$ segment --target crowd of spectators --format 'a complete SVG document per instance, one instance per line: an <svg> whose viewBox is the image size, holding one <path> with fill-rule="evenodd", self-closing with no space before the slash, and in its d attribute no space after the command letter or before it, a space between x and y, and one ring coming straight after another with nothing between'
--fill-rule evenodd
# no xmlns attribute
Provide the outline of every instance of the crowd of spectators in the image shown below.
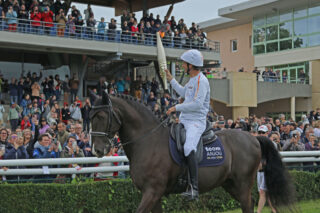
<svg viewBox="0 0 320 213"><path fill-rule="evenodd" d="M279 117L274 119L270 117L263 116L259 118L253 115L248 118L239 118L235 121L231 119L225 119L224 116L209 116L213 123L214 130L237 129L250 132L253 136L264 136L269 137L278 151L307 151L320 150L320 146L319 142L320 136L320 107L315 111L311 111L309 115L303 115L300 121L296 122L291 119L285 119L285 114L280 114ZM314 171L317 166L319 169L319 164L315 165L312 161L307 163L303 163L304 169L310 171ZM300 163L291 163L287 166L291 166L297 169L301 167Z"/></svg>
<svg viewBox="0 0 320 213"><path fill-rule="evenodd" d="M18 26L19 32L25 32L30 25L33 33L39 33L42 28L45 34L50 35L55 22L57 25L56 36L65 36L66 28L69 36L74 37L78 37L84 34L91 40L96 34L100 40L115 40L117 32L121 30L121 41L125 42L142 43L148 45L153 45L156 41L155 33L159 32L164 44L168 46L190 48L206 48L206 35L194 22L189 29L182 19L176 21L174 15L170 18L165 16L162 21L159 14L155 18L152 13L145 15L138 21L134 13L130 13L124 10L121 19L121 24L117 24L117 20L113 18L107 24L102 16L99 22L95 18L90 3L82 13L73 5L69 14L66 14L67 5L59 0L54 1L50 0L41 1L35 0L7 0L3 2L0 0L0 20L2 28L2 22L6 22L8 26L7 30L12 31L16 31Z"/></svg>
<svg viewBox="0 0 320 213"><path fill-rule="evenodd" d="M42 77L42 71L39 75L28 72L25 76L21 76L19 80L12 78L9 82L0 73L0 96L8 92L10 96L9 110L5 111L4 100L0 105L0 159L9 159L44 158L75 157L88 157L92 156L90 141L90 119L89 115L94 99L87 98L80 100L78 96L79 81L76 75L68 76L61 80L59 75L46 77ZM295 122L291 119L286 120L284 115L280 115L279 118L274 119L267 117L257 117L253 115L248 118L240 118L234 121L218 115L211 110L208 115L208 119L212 124L215 131L226 129L237 129L249 132L254 135L263 135L269 137L279 151L290 151L319 150L320 126L320 108L302 117L300 122ZM142 102L160 118L166 116L166 111L175 104L179 103L180 99L172 97L168 91L161 92L161 87L157 79L139 76L133 82L129 76L112 79L100 78L96 86L91 89L96 95L101 96L104 90L108 90L109 94L126 94L134 96ZM105 156L116 155L124 155L119 138L115 137L112 149L107 152ZM98 180L111 174L106 174L95 174ZM313 163L305 163L310 171L314 170ZM57 178L50 175L43 175L36 178ZM171 120L178 123L178 115ZM27 178L7 176L2 178L23 178ZM68 165L73 168L80 165Z"/></svg>

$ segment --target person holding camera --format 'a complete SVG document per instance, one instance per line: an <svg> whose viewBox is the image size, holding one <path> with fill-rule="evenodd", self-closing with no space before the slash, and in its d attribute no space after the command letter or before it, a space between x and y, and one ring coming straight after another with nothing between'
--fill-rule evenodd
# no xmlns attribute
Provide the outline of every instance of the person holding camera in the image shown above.
<svg viewBox="0 0 320 213"><path fill-rule="evenodd" d="M64 35L65 30L67 21L68 21L66 17L63 9L60 9L58 15L56 17L56 21L58 24L57 35L61 37L65 36Z"/></svg>
<svg viewBox="0 0 320 213"><path fill-rule="evenodd" d="M31 23L33 30L34 33L39 33L39 30L41 26L41 22L40 22L42 17L40 11L39 13L39 9L38 6L34 6L33 8L33 12L31 12L30 19L32 20Z"/></svg>
<svg viewBox="0 0 320 213"><path fill-rule="evenodd" d="M13 10L13 6L11 4L8 8L8 12L6 14L7 23L9 27L8 30L11 31L16 31L17 23L17 15L16 11Z"/></svg>
<svg viewBox="0 0 320 213"><path fill-rule="evenodd" d="M295 131L292 131L292 137L284 142L283 149L283 151L304 151L305 149L305 147L303 143L301 143L300 138L301 133L297 130L293 130Z"/></svg>
<svg viewBox="0 0 320 213"><path fill-rule="evenodd" d="M50 33L51 28L54 26L53 23L53 13L50 9L49 6L46 6L44 9L44 11L41 16L42 21L45 22L44 25L45 26L44 31L48 36Z"/></svg>
<svg viewBox="0 0 320 213"><path fill-rule="evenodd" d="M81 121L82 119L81 111L80 106L79 102L78 104L77 101L74 101L69 108L69 110L71 114L71 119L75 120L76 121Z"/></svg>
<svg viewBox="0 0 320 213"><path fill-rule="evenodd" d="M63 149L61 153L61 158L66 158L81 157L85 157L83 151L77 144L77 142L76 137L72 136L70 136L67 141L67 144Z"/></svg>

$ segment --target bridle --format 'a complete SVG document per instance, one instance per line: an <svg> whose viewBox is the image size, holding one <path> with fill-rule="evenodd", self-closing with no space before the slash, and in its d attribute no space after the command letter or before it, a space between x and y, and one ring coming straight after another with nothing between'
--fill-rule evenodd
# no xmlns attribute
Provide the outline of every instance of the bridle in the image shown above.
<svg viewBox="0 0 320 213"><path fill-rule="evenodd" d="M109 104L94 106L92 106L92 110L94 110L90 112L90 117L91 121L92 119L98 112L105 111L108 115L108 123L107 132L105 132L91 131L90 134L91 136L100 137L107 137L109 143L113 146L112 141L114 135L112 135L111 130L112 125L113 117L115 117L117 123L121 126L121 122L118 116L113 109L112 104L112 103L109 97L108 96L109 102ZM100 109L102 110L99 110Z"/></svg>
<svg viewBox="0 0 320 213"><path fill-rule="evenodd" d="M91 118L91 121L95 114L96 114L101 111L100 108L108 114L108 123L107 132L103 132L91 131L90 134L91 136L100 137L107 137L108 141L108 142L111 146L113 145L112 140L114 135L111 134L111 130L112 120L114 116L115 118L117 123L121 126L121 122L118 116L115 112L112 107L112 103L109 97L108 96L108 100L109 104L100 105L94 106L92 106L93 111L90 112L90 120ZM169 120L171 116L169 116L166 118L154 128L153 128L141 136L137 139L128 141L121 143L123 147L124 146L130 144L137 140L140 140L152 134L156 131L162 126L166 127L168 125L166 124Z"/></svg>

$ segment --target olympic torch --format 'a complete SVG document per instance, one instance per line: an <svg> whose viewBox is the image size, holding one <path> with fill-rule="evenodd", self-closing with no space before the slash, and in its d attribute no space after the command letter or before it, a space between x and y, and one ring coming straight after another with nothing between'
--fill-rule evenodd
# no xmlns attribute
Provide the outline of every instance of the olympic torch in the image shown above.
<svg viewBox="0 0 320 213"><path fill-rule="evenodd" d="M165 70L167 69L167 63L164 49L160 36L159 32L156 33L157 37L157 49L158 57L157 55L159 67L159 73L164 83L164 89L166 90L168 89L167 84L167 82Z"/></svg>

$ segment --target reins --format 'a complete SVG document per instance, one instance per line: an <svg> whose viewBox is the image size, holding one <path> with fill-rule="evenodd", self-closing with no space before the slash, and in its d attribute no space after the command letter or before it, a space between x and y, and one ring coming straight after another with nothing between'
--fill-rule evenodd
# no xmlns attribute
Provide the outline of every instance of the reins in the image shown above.
<svg viewBox="0 0 320 213"><path fill-rule="evenodd" d="M167 117L167 118L163 120L163 121L150 131L151 132L146 133L138 138L134 140L130 140L124 143L121 142L122 147L123 146L133 143L134 141L138 141L143 138L147 137L158 130L161 126L165 126L164 127L167 125L163 125L170 119L170 116Z"/></svg>

